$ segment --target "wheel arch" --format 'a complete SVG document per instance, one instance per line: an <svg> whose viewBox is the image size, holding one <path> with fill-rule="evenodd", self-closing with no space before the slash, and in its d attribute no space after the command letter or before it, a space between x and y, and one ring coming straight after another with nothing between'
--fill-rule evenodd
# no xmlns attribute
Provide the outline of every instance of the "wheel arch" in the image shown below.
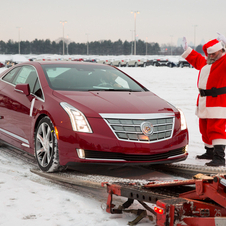
<svg viewBox="0 0 226 226"><path fill-rule="evenodd" d="M35 123L34 128L34 134L36 130L38 125L42 118L46 117L46 116L50 117L46 114L43 114L39 115Z"/></svg>
<svg viewBox="0 0 226 226"><path fill-rule="evenodd" d="M53 119L50 114L47 113L49 112L44 112L40 114L37 118L34 125L34 134L36 130L39 123L41 119L47 116L47 118L48 116L55 127L55 123Z"/></svg>

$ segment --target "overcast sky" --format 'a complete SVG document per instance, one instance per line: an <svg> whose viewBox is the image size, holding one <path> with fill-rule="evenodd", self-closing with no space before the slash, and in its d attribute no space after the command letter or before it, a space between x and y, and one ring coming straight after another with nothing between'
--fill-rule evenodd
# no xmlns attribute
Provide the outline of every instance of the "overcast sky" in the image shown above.
<svg viewBox="0 0 226 226"><path fill-rule="evenodd" d="M63 36L63 26L59 21L67 21L64 27L65 38L68 36L70 40L75 42L84 43L88 41L108 40L117 41L118 39L131 41L134 28L134 16L130 11L139 11L136 20L136 31L138 39L145 40L149 42L168 43L177 44L178 38L187 37L188 42L194 42L194 36L196 45L200 44L204 39L206 42L217 37L217 31L226 35L225 15L226 7L226 0L0 0L0 40L7 41L10 39L14 41L19 41L19 27L21 27L20 32L20 40L27 41L33 41L35 38L54 41Z"/></svg>

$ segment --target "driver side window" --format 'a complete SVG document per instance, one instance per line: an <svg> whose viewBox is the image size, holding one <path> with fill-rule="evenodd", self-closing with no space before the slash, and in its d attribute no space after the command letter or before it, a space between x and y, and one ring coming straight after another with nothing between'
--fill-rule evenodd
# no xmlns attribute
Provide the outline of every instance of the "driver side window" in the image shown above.
<svg viewBox="0 0 226 226"><path fill-rule="evenodd" d="M38 78L37 72L36 71L33 67L27 66L23 66L19 72L13 80L12 82L14 85L19 84L29 84L30 90L30 92L41 98L43 98L43 95L41 90L40 85Z"/></svg>

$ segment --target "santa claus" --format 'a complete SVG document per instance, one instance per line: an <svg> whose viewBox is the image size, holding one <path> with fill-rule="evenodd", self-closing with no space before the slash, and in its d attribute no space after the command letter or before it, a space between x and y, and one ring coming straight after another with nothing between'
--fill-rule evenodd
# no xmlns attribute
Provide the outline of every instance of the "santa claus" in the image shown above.
<svg viewBox="0 0 226 226"><path fill-rule="evenodd" d="M218 33L218 38L208 42L203 46L203 50L206 56L202 56L201 54L190 48L187 44L186 38L183 38L183 47L185 51L182 55L193 67L199 70L198 81L197 83L199 91L197 102L196 114L199 118L199 126L203 141L205 146L206 152L202 155L197 156L198 159L210 159L211 161L205 165L210 166L225 166L225 153L224 153L226 142L226 56L223 44L226 45L226 38L222 35Z"/></svg>

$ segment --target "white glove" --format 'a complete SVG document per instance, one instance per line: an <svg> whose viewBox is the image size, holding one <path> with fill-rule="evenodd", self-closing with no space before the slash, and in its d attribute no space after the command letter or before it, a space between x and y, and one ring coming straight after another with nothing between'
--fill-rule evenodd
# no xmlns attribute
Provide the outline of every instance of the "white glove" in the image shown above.
<svg viewBox="0 0 226 226"><path fill-rule="evenodd" d="M225 46L226 44L226 37L223 35L219 33L216 33L219 35L217 39L218 41L222 41L224 44Z"/></svg>
<svg viewBox="0 0 226 226"><path fill-rule="evenodd" d="M187 42L186 37L183 37L182 42L182 46L185 51L187 50L188 46Z"/></svg>

